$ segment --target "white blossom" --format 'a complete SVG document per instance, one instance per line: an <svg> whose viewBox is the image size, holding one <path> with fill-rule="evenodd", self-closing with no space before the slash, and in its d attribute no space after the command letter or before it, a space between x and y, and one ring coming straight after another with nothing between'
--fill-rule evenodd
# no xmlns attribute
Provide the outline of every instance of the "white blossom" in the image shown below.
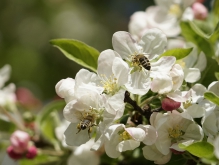
<svg viewBox="0 0 219 165"><path fill-rule="evenodd" d="M144 140L145 136L145 132L143 129L135 127L130 127L126 128L125 125L121 124L115 124L110 126L109 126L107 130L104 133L96 142L92 148L95 150L98 150L103 144L104 146L104 148L107 155L112 158L116 158L120 156L121 152L123 152L129 150L133 150L138 147L140 146L140 142Z"/></svg>
<svg viewBox="0 0 219 165"><path fill-rule="evenodd" d="M142 95L148 92L151 86L152 91L161 93L166 93L172 90L173 83L169 72L174 64L176 59L172 56L161 57L160 59L154 60L164 51L167 41L166 37L163 32L158 29L150 29L142 36L141 40L137 43L128 32L122 32L124 31L116 32L113 36L113 47L129 65L131 71L128 83L126 87L131 93L136 94ZM163 87L158 88L161 82ZM153 78L152 83L150 78Z"/></svg>
<svg viewBox="0 0 219 165"><path fill-rule="evenodd" d="M160 154L167 155L171 152L170 150L171 148L177 151L184 151L178 147L179 142L180 143L189 143L197 141L201 141L204 135L202 130L200 126L194 122L191 116L187 113L186 112L180 113L174 110L175 111L164 113L165 114L157 113L153 113L151 116L150 120L151 124L156 130L158 134L157 141L156 139L155 145L157 149L157 150L162 153Z"/></svg>

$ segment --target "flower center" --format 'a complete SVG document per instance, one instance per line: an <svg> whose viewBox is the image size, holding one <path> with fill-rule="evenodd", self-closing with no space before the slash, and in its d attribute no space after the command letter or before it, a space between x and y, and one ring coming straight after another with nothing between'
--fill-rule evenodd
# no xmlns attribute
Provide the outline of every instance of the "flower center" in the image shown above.
<svg viewBox="0 0 219 165"><path fill-rule="evenodd" d="M173 142L177 142L175 141L180 140L182 135L184 135L184 133L180 128L178 125L177 126L173 128L169 128L168 130L169 136L172 140Z"/></svg>
<svg viewBox="0 0 219 165"><path fill-rule="evenodd" d="M177 60L177 62L176 63L180 65L182 68L183 70L186 66L186 65L184 61L182 60Z"/></svg>
<svg viewBox="0 0 219 165"><path fill-rule="evenodd" d="M104 89L104 93L114 95L119 89L119 87L117 83L117 78L114 77L114 75L109 77L109 78L102 74L101 76L102 80L101 82L103 85Z"/></svg>
<svg viewBox="0 0 219 165"><path fill-rule="evenodd" d="M174 4L170 6L169 10L169 14L175 15L178 19L182 14L182 11L179 5L180 4Z"/></svg>
<svg viewBox="0 0 219 165"><path fill-rule="evenodd" d="M183 107L186 109L192 105L192 98L189 99L185 102L183 103Z"/></svg>
<svg viewBox="0 0 219 165"><path fill-rule="evenodd" d="M123 132L119 134L121 142L122 141L128 140L133 138L131 136L127 131L123 131Z"/></svg>

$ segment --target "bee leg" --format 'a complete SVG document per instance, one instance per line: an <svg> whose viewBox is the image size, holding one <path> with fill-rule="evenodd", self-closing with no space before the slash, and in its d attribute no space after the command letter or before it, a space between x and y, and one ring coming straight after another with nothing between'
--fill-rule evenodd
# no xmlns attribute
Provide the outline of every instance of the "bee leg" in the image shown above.
<svg viewBox="0 0 219 165"><path fill-rule="evenodd" d="M89 140L91 138L90 135L92 131L92 129L93 128L89 127L88 132Z"/></svg>
<svg viewBox="0 0 219 165"><path fill-rule="evenodd" d="M80 123L77 125L78 131L76 134L78 134L81 130Z"/></svg>

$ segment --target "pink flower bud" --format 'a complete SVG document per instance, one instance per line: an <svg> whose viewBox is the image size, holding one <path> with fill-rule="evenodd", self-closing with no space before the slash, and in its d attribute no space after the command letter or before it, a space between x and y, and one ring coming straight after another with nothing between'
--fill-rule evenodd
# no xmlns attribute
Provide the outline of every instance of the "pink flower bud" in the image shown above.
<svg viewBox="0 0 219 165"><path fill-rule="evenodd" d="M183 154L185 152L183 151L178 151L174 149L170 148L170 150L171 150L173 154L178 155Z"/></svg>
<svg viewBox="0 0 219 165"><path fill-rule="evenodd" d="M31 159L33 159L37 154L37 148L34 146L30 146L27 151L26 156L26 158Z"/></svg>
<svg viewBox="0 0 219 165"><path fill-rule="evenodd" d="M16 131L12 134L10 138L11 144L13 148L13 151L17 153L24 153L27 149L30 138L29 134L25 132L17 130L18 131Z"/></svg>
<svg viewBox="0 0 219 165"><path fill-rule="evenodd" d="M167 97L163 99L162 102L162 108L167 111L171 111L176 109L180 107L181 103L179 102L177 102Z"/></svg>
<svg viewBox="0 0 219 165"><path fill-rule="evenodd" d="M23 155L22 153L17 153L14 151L12 146L10 146L7 148L7 152L10 158L11 157L13 159L17 159L15 160L20 159L24 156Z"/></svg>
<svg viewBox="0 0 219 165"><path fill-rule="evenodd" d="M194 14L195 19L203 20L207 17L208 13L208 11L206 7L202 4L198 2L195 2L192 6L192 7Z"/></svg>

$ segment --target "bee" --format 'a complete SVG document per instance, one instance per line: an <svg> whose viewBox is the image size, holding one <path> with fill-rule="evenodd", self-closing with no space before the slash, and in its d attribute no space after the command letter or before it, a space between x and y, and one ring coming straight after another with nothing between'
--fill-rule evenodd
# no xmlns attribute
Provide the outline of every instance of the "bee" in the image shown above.
<svg viewBox="0 0 219 165"><path fill-rule="evenodd" d="M86 113L85 116L81 113L82 117L81 121L80 122L79 124L78 122L77 129L78 127L78 132L76 134L80 132L82 130L84 130L88 128L88 135L90 139L90 134L92 131L92 127L97 125L94 124L95 120L95 115L93 114Z"/></svg>
<svg viewBox="0 0 219 165"><path fill-rule="evenodd" d="M146 57L142 54L137 54L139 55L134 55L133 60L132 59L133 63L135 63L139 65L139 67L142 67L146 69L146 70L150 70L151 68L150 62L149 61L147 57Z"/></svg>

